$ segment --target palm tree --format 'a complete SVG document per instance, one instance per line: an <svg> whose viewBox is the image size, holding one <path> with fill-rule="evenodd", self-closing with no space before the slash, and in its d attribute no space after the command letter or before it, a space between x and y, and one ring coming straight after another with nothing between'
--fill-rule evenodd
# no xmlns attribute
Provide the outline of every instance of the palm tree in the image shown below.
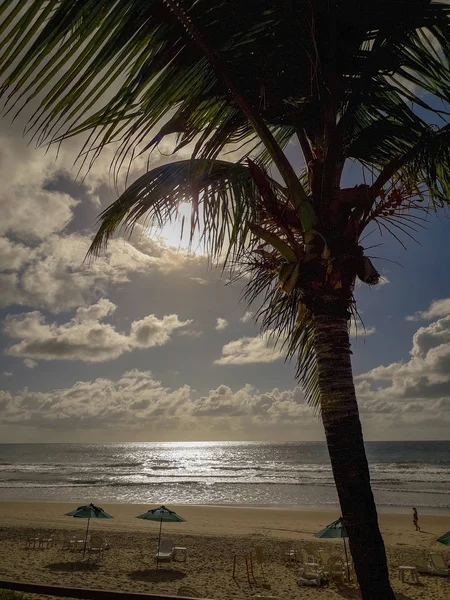
<svg viewBox="0 0 450 600"><path fill-rule="evenodd" d="M372 286L380 276L360 243L369 223L396 236L412 232L421 212L445 205L450 189L448 103L450 95L450 6L429 0L373 0L357 8L344 0L295 0L277 3L270 0L246 3L219 0L0 0L0 36L5 40L0 57L1 90L8 109L16 113L31 102L38 105L28 124L38 143L58 142L80 133L87 137L79 157L88 167L108 143L116 142L115 173L138 153L151 152L165 136L177 133L176 150L193 144L191 159L163 165L138 178L100 217L100 226L91 249L95 255L121 226L128 232L144 217L159 225L175 217L180 202L192 202L191 234L199 226L210 255L227 263L237 276L251 273L245 297L261 303L260 320L297 360L297 374L309 401L319 408L324 425L331 463L363 599L394 599L389 581L384 545L378 526L352 375L349 324L355 309L353 293L356 278ZM361 166L361 186L342 188L343 170L350 160ZM226 150L241 148L238 162L223 160ZM288 144L294 149L289 161L284 150Z"/></svg>

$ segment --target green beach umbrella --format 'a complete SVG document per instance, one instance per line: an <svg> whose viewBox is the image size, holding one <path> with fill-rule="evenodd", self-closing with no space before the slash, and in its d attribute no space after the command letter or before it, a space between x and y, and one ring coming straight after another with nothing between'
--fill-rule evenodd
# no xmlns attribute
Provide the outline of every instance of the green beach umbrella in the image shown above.
<svg viewBox="0 0 450 600"><path fill-rule="evenodd" d="M450 546L450 531L447 532L437 539L437 541L447 546Z"/></svg>
<svg viewBox="0 0 450 600"><path fill-rule="evenodd" d="M155 509L151 509L145 513L136 517L140 519L155 521L159 521L160 523L159 535L157 551L157 568L159 568L159 564L158 562L160 545L161 541L162 523L165 522L185 522L186 520L180 516L163 505Z"/></svg>
<svg viewBox="0 0 450 600"><path fill-rule="evenodd" d="M342 538L344 543L344 548L346 560L347 570L347 576L348 580L350 579L348 563L348 557L345 539L349 537L342 517L339 518L339 519L330 524L326 527L315 534L315 538Z"/></svg>
<svg viewBox="0 0 450 600"><path fill-rule="evenodd" d="M83 556L85 556L86 547L90 522L91 518L112 519L113 517L104 511L102 508L98 507L91 503L92 504L81 506L76 509L75 510L65 514L65 516L70 516L76 518L86 518L88 519L85 537Z"/></svg>

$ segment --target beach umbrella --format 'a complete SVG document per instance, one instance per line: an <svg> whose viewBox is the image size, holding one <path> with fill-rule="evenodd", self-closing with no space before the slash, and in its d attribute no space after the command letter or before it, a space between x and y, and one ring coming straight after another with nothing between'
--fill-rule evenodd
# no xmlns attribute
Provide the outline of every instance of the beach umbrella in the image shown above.
<svg viewBox="0 0 450 600"><path fill-rule="evenodd" d="M450 531L447 532L437 539L437 541L447 546L450 546Z"/></svg>
<svg viewBox="0 0 450 600"><path fill-rule="evenodd" d="M155 509L151 509L145 513L136 517L140 519L155 521L159 521L160 523L158 544L157 551L157 568L159 568L158 558L161 540L162 524L164 522L185 522L186 520L180 516L163 505Z"/></svg>
<svg viewBox="0 0 450 600"><path fill-rule="evenodd" d="M343 539L347 570L347 579L350 580L348 557L347 549L345 539L349 537L342 517L339 518L339 519L328 525L326 527L315 534L315 538L341 538Z"/></svg>
<svg viewBox="0 0 450 600"><path fill-rule="evenodd" d="M83 557L85 556L89 527L90 522L91 518L112 519L113 517L104 511L102 508L98 507L91 503L87 505L81 506L76 509L75 510L65 514L65 516L70 516L76 518L84 518L88 519L85 537L84 546Z"/></svg>

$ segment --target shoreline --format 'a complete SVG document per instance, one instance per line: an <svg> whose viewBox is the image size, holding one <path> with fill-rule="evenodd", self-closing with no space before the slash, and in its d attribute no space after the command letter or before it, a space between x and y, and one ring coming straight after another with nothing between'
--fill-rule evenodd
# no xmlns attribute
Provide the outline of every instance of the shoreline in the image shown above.
<svg viewBox="0 0 450 600"><path fill-rule="evenodd" d="M340 516L340 508L304 507L255 507L247 505L220 506L216 505L184 505L167 503L169 507L186 519L186 523L179 524L174 530L173 524L169 524L169 529L177 534L231 536L259 535L297 540L314 540L314 533L322 529ZM0 501L0 527L14 527L58 529L83 529L85 525L84 519L74 519L64 515L83 503L77 502L10 502ZM407 544L426 546L433 542L441 535L450 530L450 514L427 514L419 510L419 523L424 533L414 531L411 513L387 512L379 511L379 523L386 544L397 545L401 538L408 538ZM97 502L101 507L113 516L112 520L93 520L94 525L102 530L135 532L152 530L152 523L135 518L156 505L142 504L107 503ZM447 549L440 544L435 543L441 552Z"/></svg>
<svg viewBox="0 0 450 600"><path fill-rule="evenodd" d="M181 503L177 502L173 505L180 507L187 507L221 509L238 509L249 508L257 510L290 511L309 512L340 513L340 504L312 505L276 504L236 503L231 504L223 503L206 503L202 504L196 503ZM0 506L12 504L34 504L53 505L55 504L66 505L82 504L82 501L67 502L66 500L4 500L0 498ZM377 513L387 515L410 515L412 512L412 507L401 505L389 505L377 504ZM140 507L144 506L153 507L158 506L154 503L132 502L120 502L108 500L96 499L87 499L86 504L90 501L98 505L121 506L135 506ZM450 507L422 507L418 505L418 509L419 515L450 517Z"/></svg>

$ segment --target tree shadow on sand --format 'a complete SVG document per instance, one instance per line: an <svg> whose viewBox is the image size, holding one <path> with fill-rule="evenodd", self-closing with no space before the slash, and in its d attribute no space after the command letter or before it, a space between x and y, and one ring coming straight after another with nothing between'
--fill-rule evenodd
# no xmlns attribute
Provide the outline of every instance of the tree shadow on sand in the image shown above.
<svg viewBox="0 0 450 600"><path fill-rule="evenodd" d="M335 582L334 585L335 585L337 594L343 598L350 600L357 599L361 599L361 595L358 587L354 585L350 585L342 583Z"/></svg>
<svg viewBox="0 0 450 600"><path fill-rule="evenodd" d="M44 566L44 568L48 569L55 572L89 572L96 571L100 566L96 563L91 563L79 561L71 561L69 562L64 562L52 563Z"/></svg>
<svg viewBox="0 0 450 600"><path fill-rule="evenodd" d="M174 581L180 580L186 577L186 573L176 570L148 569L140 570L134 571L128 574L129 578L134 581L142 581L147 582L158 583Z"/></svg>
<svg viewBox="0 0 450 600"><path fill-rule="evenodd" d="M347 600L361 599L361 595L359 589L355 586L351 586L343 584L337 584L336 587L336 591L338 595ZM414 599L410 596L401 592L395 592L396 600L412 600Z"/></svg>

